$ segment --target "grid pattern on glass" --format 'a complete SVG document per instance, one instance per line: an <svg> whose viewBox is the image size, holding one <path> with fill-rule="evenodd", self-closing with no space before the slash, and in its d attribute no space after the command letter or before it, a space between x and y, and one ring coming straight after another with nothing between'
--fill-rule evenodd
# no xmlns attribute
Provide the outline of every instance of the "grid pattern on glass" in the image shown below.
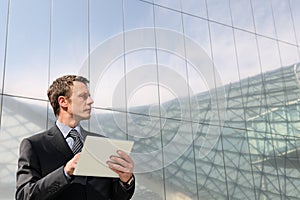
<svg viewBox="0 0 300 200"><path fill-rule="evenodd" d="M171 142L180 128L185 129L180 134L186 134L191 140L181 142L169 149L158 154L161 169L136 175L139 179L134 199L207 199L299 199L299 148L300 112L299 102L300 68L299 64L300 56L300 31L299 0L275 1L243 0L238 2L231 0L222 0L216 7L214 1L174 1L171 5L164 1L153 1L137 0L133 1L101 2L95 0L83 1L73 5L73 9L66 9L70 1L50 1L44 3L33 0L27 2L27 11L37 6L45 13L19 11L24 2L6 0L2 2L0 21L4 22L0 33L1 89L1 124L0 141L4 159L1 163L0 178L6 182L1 185L1 199L13 199L15 175L15 167L14 163L17 158L17 144L21 138L44 129L53 118L51 114L47 115L45 101L42 91L25 85L37 82L43 86L55 75L71 72L76 73L82 59L100 43L120 32L124 34L118 47L125 55L119 59L125 79L135 63L133 53L126 51L131 44L126 43L126 34L129 29L150 27L174 29L185 37L190 37L206 50L208 55L221 71L226 95L226 106L223 126L218 120L210 121L210 113L211 100L209 91L202 91L192 94L183 101L191 109L195 108L195 102L190 100L195 97L200 105L195 113L181 121L178 115L178 98L164 102L160 102L162 91L155 91L158 105L148 105L126 109L115 107L108 108L95 105L95 115L86 126L97 132L100 122L105 124L103 132L111 137L135 140L135 152L150 152L162 148ZM192 89L197 88L197 81L193 82L193 71L189 69L188 57L192 51L185 46L181 40L183 56L181 60L180 69ZM222 135L205 156L201 156L201 152L210 147L203 145L203 138L213 126L220 130ZM168 64L160 52L153 56L153 50L150 54L144 53L138 57L151 57L152 64L157 67L156 81L153 86L160 87L159 71ZM177 159L165 166L168 161L170 150L177 151L183 143L187 147ZM36 55L31 50L39 51L41 66L37 72L28 55ZM45 32L41 37L33 37L23 41L19 32L20 28L27 29L26 36L34 30L34 35ZM14 70L26 65L27 70L36 71L36 75L27 74L25 80L20 76ZM111 21L115 26L108 29L104 17L109 21L117 7L118 17ZM18 55L26 56L21 65L15 65ZM25 15L36 20L31 30L28 18L19 17ZM123 88L124 96L121 102L126 102L126 92L129 86L125 84ZM88 63L85 75L92 77L90 63ZM24 55L24 48L20 48L24 44L33 44ZM141 126L146 130L143 138L135 132L141 131ZM60 21L65 16L74 16L77 20L66 18ZM38 106L30 102L40 102L43 106ZM151 42L157 42L157 38L153 37ZM37 23L43 19L42 26ZM63 26L66 21L69 28ZM165 115L164 108L169 112ZM218 8L224 8L221 13ZM59 48L62 43L64 48ZM93 84L97 81L92 79Z"/></svg>

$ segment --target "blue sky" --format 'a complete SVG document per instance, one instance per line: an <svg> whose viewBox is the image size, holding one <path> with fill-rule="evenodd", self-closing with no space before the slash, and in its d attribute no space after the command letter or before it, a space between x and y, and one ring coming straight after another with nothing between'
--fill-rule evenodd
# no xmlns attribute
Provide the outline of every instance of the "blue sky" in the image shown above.
<svg viewBox="0 0 300 200"><path fill-rule="evenodd" d="M250 0L231 0L229 5L229 0L207 0L207 9L204 0L185 0L181 2L177 0L154 0L155 4L160 5L154 7L150 4L136 0L124 1L123 6L121 0L112 1L98 0L90 0L90 27L88 24L88 5L86 0L55 0L51 1L29 0L25 1L17 0L11 0L8 33L8 39L5 64L4 60L8 0L2 0L0 4L0 61L1 76L4 65L6 65L4 93L29 97L46 99L46 91L49 83L62 74L77 73L87 59L89 48L91 52L109 38L121 33L123 29L128 30L154 26L184 33L198 43L213 61L222 77L223 83L235 82L241 79L284 66L299 62L299 51L300 31L300 2L296 0L285 1L279 0L266 1L252 0L253 15ZM135 65L148 62L143 54L127 57L128 69ZM160 61L167 65L172 66L179 65L178 59L173 56L167 56ZM112 73L107 78L107 94L111 89L108 82L119 78ZM201 77L192 77L191 83L203 82ZM181 10L185 13L191 13L182 15L174 10ZM205 84L196 90L200 91L205 90ZM88 43L88 26L90 31L90 43ZM211 23L207 24L207 10ZM48 76L49 68L50 63L50 76ZM165 6L172 8L166 10ZM233 24L235 29L230 28Z"/></svg>

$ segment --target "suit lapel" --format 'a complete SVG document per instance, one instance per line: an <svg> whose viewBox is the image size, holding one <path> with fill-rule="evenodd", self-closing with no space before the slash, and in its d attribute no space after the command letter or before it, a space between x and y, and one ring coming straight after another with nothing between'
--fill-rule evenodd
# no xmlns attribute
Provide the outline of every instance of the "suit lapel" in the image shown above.
<svg viewBox="0 0 300 200"><path fill-rule="evenodd" d="M61 152L61 154L65 156L68 159L72 158L74 156L73 153L66 142L65 139L60 131L56 125L55 125L48 131L48 135L51 143L57 150Z"/></svg>

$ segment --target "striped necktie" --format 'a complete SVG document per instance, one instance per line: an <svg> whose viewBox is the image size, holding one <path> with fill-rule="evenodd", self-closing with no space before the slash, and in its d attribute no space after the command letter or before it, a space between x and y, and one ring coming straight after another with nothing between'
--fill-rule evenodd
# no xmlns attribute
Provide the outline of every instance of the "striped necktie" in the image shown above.
<svg viewBox="0 0 300 200"><path fill-rule="evenodd" d="M69 136L72 137L74 141L73 145L72 150L74 154L74 155L81 151L81 150L83 146L83 144L80 139L79 134L76 130L77 129L72 129L69 133L68 137Z"/></svg>

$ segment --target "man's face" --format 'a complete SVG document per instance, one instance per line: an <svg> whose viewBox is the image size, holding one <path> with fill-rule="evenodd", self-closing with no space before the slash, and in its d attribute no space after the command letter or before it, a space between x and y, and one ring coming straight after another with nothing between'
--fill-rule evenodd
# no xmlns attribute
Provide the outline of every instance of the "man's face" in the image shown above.
<svg viewBox="0 0 300 200"><path fill-rule="evenodd" d="M77 122L82 120L89 119L90 117L91 110L91 106L93 103L94 102L90 95L89 91L87 87L84 83L78 81L74 81L73 84L72 90L72 94L68 101L69 102L68 109L69 112Z"/></svg>

